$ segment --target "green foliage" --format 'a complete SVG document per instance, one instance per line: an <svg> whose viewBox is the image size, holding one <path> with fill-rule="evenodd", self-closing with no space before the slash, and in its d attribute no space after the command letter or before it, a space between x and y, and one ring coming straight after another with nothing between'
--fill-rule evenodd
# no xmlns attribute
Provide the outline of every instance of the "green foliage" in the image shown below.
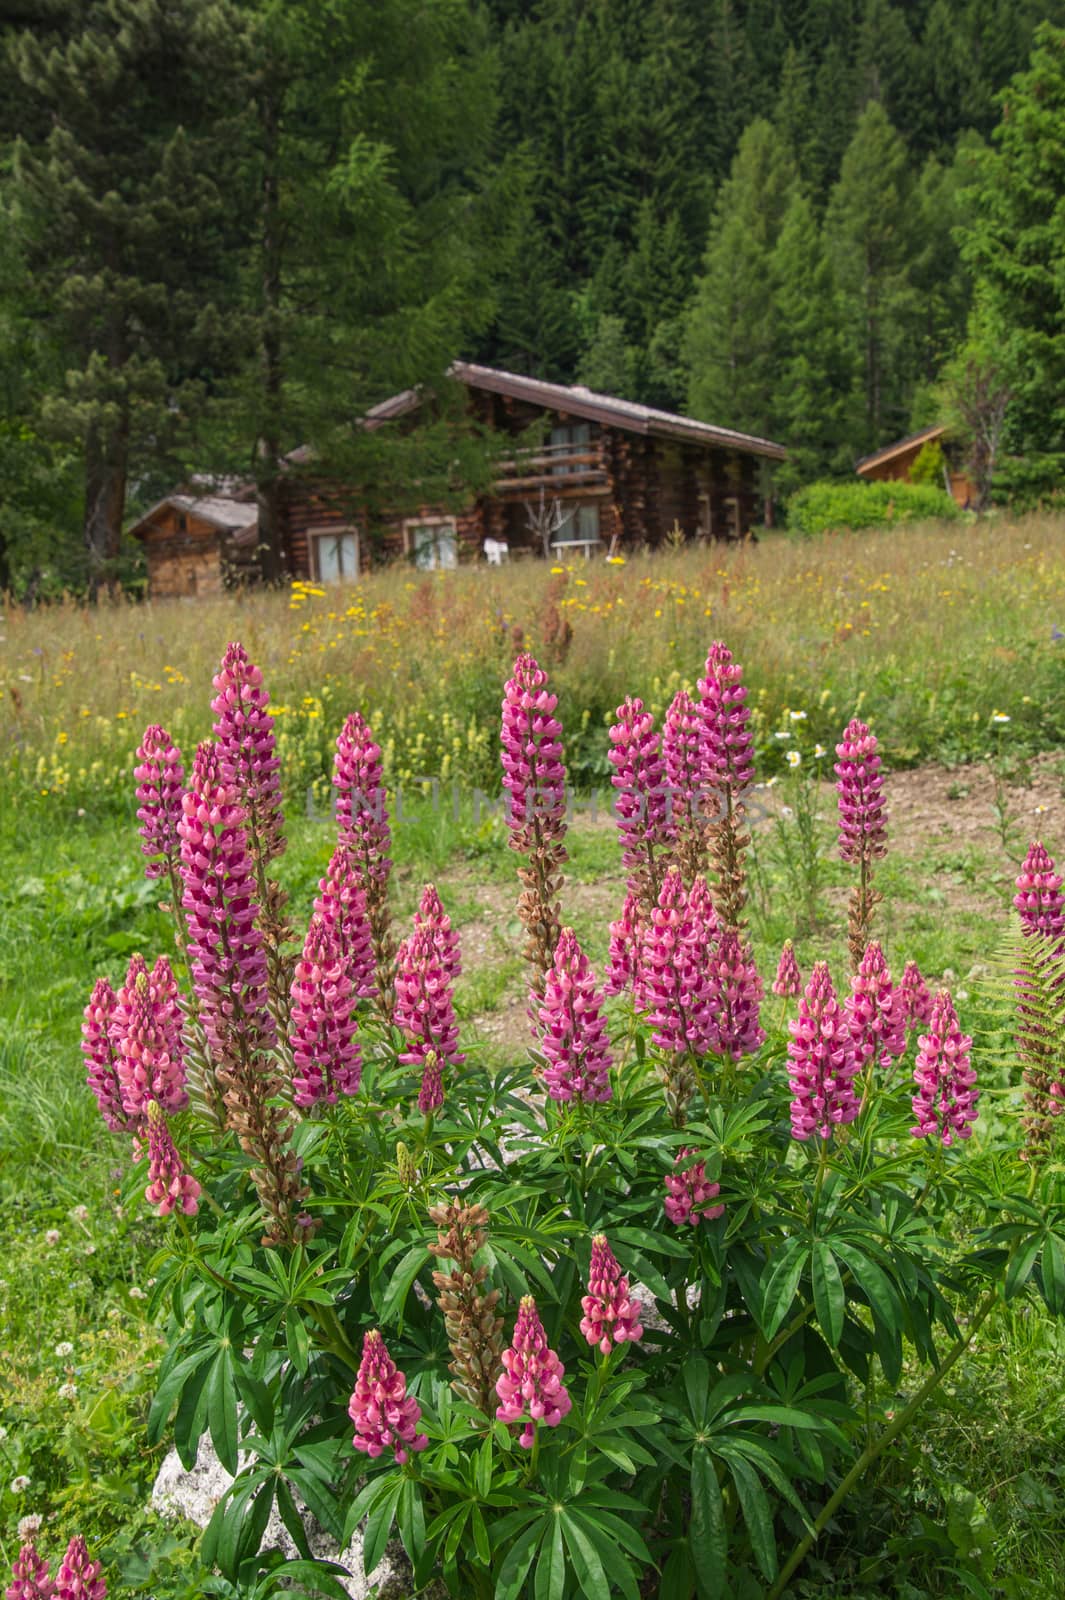
<svg viewBox="0 0 1065 1600"><path fill-rule="evenodd" d="M910 469L909 483L937 488L943 487L945 463L942 446L939 440L935 439L928 442L922 447Z"/></svg>
<svg viewBox="0 0 1065 1600"><path fill-rule="evenodd" d="M809 484L793 496L788 505L788 528L795 532L809 536L833 530L885 527L926 519L957 520L963 513L943 488L927 483L888 481L838 483L825 481Z"/></svg>

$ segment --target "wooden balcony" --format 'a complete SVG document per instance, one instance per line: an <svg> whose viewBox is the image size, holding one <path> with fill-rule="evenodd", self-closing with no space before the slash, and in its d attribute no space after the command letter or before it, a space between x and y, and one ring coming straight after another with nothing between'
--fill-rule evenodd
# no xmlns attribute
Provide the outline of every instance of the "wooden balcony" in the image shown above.
<svg viewBox="0 0 1065 1600"><path fill-rule="evenodd" d="M601 447L594 443L579 447L568 444L542 446L514 452L511 456L501 458L496 465L495 492L499 494L516 493L543 488L553 497L571 496L574 490L597 490L609 487L609 477Z"/></svg>

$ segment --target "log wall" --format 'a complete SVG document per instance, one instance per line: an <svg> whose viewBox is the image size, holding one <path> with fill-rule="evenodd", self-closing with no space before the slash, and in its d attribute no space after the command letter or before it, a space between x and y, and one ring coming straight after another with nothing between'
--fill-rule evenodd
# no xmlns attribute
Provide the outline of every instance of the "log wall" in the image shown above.
<svg viewBox="0 0 1065 1600"><path fill-rule="evenodd" d="M174 507L165 507L144 536L149 592L152 598L194 597L221 594L223 585L222 538L217 527L191 513L179 513Z"/></svg>

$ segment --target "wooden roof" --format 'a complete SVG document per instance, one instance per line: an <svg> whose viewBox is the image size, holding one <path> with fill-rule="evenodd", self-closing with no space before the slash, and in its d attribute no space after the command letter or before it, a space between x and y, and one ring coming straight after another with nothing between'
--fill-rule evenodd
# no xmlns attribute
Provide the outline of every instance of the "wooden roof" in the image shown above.
<svg viewBox="0 0 1065 1600"><path fill-rule="evenodd" d="M590 390L582 385L569 386L464 362L454 362L447 375L469 387L516 398L543 409L595 421L627 431L673 439L782 460L788 456L785 445ZM410 388L383 401L365 414L364 425L372 428L415 409L422 401L422 392Z"/></svg>
<svg viewBox="0 0 1065 1600"><path fill-rule="evenodd" d="M170 508L198 517L223 532L246 536L257 529L258 513L256 505L220 495L198 496L176 492L159 501L129 529L131 535L142 538L162 510Z"/></svg>
<svg viewBox="0 0 1065 1600"><path fill-rule="evenodd" d="M858 461L855 465L856 472L860 475L864 475L866 471L886 463L897 456L944 436L948 430L946 424L937 424L926 428L886 446Z"/></svg>

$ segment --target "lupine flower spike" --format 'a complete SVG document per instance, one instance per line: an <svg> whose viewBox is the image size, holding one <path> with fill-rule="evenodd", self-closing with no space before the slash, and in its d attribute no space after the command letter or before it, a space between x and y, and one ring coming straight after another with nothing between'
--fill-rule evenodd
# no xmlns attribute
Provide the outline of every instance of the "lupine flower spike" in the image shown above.
<svg viewBox="0 0 1065 1600"><path fill-rule="evenodd" d="M106 1600L107 1586L101 1575L101 1562L90 1560L85 1540L79 1535L70 1540L64 1559L57 1572L55 1596L57 1600Z"/></svg>
<svg viewBox="0 0 1065 1600"><path fill-rule="evenodd" d="M653 1043L668 1055L664 1071L667 1107L676 1126L682 1126L694 1086L691 1058L704 1055L717 1048L718 1035L712 1011L714 992L709 972L711 934L705 915L699 914L700 898L693 888L693 896L686 895L678 867L667 872L659 898L644 934L640 953L642 1002L649 1014ZM696 900L697 915L691 913L692 897Z"/></svg>
<svg viewBox="0 0 1065 1600"><path fill-rule="evenodd" d="M827 963L817 962L800 1004L797 1018L788 1024L792 1035L788 1044L789 1080L792 1093L791 1116L793 1138L802 1141L815 1134L827 1140L834 1127L855 1121L860 1107L852 1084L858 1070L857 1048L844 1010L836 998Z"/></svg>
<svg viewBox="0 0 1065 1600"><path fill-rule="evenodd" d="M665 767L653 716L638 698L628 698L616 711L616 721L609 731L611 746L609 757L613 771L610 784L618 791L613 805L622 847L622 863L629 870L628 888L637 895L642 909L648 912L657 900L665 868L672 858L676 829L666 785Z"/></svg>
<svg viewBox="0 0 1065 1600"><path fill-rule="evenodd" d="M340 844L347 849L356 880L365 895L366 911L370 921L379 992L379 1002L386 1017L391 1018L394 947L391 933L388 888L391 866L391 839L381 752L364 717L357 711L349 715L337 739L332 782L337 792L336 809Z"/></svg>
<svg viewBox="0 0 1065 1600"><path fill-rule="evenodd" d="M418 910L414 915L414 927L427 926L432 930L441 966L448 981L453 984L461 974L462 969L458 936L452 927L450 918L445 911L436 887L431 883L425 885Z"/></svg>
<svg viewBox="0 0 1065 1600"><path fill-rule="evenodd" d="M703 782L707 792L709 847L715 875L715 902L722 925L739 928L746 897L746 871L743 857L751 838L744 830L744 798L753 774L753 744L741 668L723 642L710 645L703 678L698 682L703 723Z"/></svg>
<svg viewBox="0 0 1065 1600"><path fill-rule="evenodd" d="M709 969L712 987L711 1009L716 1035L715 1049L718 1054L735 1062L757 1051L765 1041L766 1035L760 1024L760 1004L763 993L763 986L749 948L734 928L725 928L710 959Z"/></svg>
<svg viewBox="0 0 1065 1600"><path fill-rule="evenodd" d="M496 1418L508 1424L524 1423L518 1442L521 1447L531 1449L535 1441L536 1427L539 1422L551 1427L557 1426L571 1409L571 1400L562 1380L565 1370L556 1353L550 1348L532 1295L521 1298L512 1344L502 1355L503 1372L496 1382L496 1393L501 1403L496 1410Z"/></svg>
<svg viewBox="0 0 1065 1600"><path fill-rule="evenodd" d="M134 1125L124 1109L117 1071L117 1054L112 1036L112 1024L117 998L107 978L98 978L83 1015L81 1048L86 1062L86 1081L96 1099L107 1127L114 1132L130 1131Z"/></svg>
<svg viewBox="0 0 1065 1600"><path fill-rule="evenodd" d="M358 1092L362 1068L354 1014L355 995L338 947L335 925L316 913L311 918L301 959L296 964L291 997L291 1049L294 1066L293 1104L304 1109L319 1104L335 1105L339 1095L350 1096Z"/></svg>
<svg viewBox="0 0 1065 1600"><path fill-rule="evenodd" d="M882 897L874 888L872 878L873 861L886 855L886 813L883 806L883 783L877 740L867 725L855 717L846 727L841 744L836 745L837 761L835 767L839 817L839 852L842 860L859 867L859 881L851 893L848 930L852 971L857 971L868 939L873 910Z"/></svg>
<svg viewBox="0 0 1065 1600"><path fill-rule="evenodd" d="M434 1052L429 1052L424 1061L422 1079L418 1099L418 1110L424 1116L430 1116L444 1104L444 1095L440 1063Z"/></svg>
<svg viewBox="0 0 1065 1600"><path fill-rule="evenodd" d="M165 1114L156 1101L150 1101L147 1108L147 1124L149 1167L149 1183L145 1191L145 1198L164 1218L176 1209L186 1215L195 1215L198 1210L198 1200L202 1190L196 1179L186 1172L173 1142Z"/></svg>
<svg viewBox="0 0 1065 1600"><path fill-rule="evenodd" d="M1016 882L1017 891L1013 903L1020 915L1023 930L1027 934L1038 934L1053 940L1065 939L1065 894L1062 889L1063 878L1056 870L1054 861L1040 841L1034 841L1030 846Z"/></svg>
<svg viewBox="0 0 1065 1600"><path fill-rule="evenodd" d="M55 1581L51 1579L47 1560L39 1555L33 1543L28 1541L21 1548L12 1568L12 1582L5 1591L6 1600L52 1600L56 1593Z"/></svg>
<svg viewBox="0 0 1065 1600"><path fill-rule="evenodd" d="M555 712L558 697L549 690L547 675L532 656L524 653L515 660L512 677L506 682L502 706L501 753L504 808L510 847L526 859L517 871L522 888L517 908L527 936L524 954L535 970L532 985L536 997L540 999L562 927L558 899L563 883L561 868L566 860L566 776L562 756L562 729ZM535 1008L529 1017L535 1024Z"/></svg>
<svg viewBox="0 0 1065 1600"><path fill-rule="evenodd" d="M931 1017L932 1003L932 996L916 962L910 960L905 966L898 988L905 1024L908 1031L927 1024Z"/></svg>
<svg viewBox="0 0 1065 1600"><path fill-rule="evenodd" d="M407 1050L398 1057L404 1064L423 1065L431 1053L439 1064L458 1065L466 1058L458 1049L458 1025L455 1017L451 985L439 953L437 930L422 922L399 947L396 972L394 1020L407 1036Z"/></svg>
<svg viewBox="0 0 1065 1600"><path fill-rule="evenodd" d="M407 1394L404 1374L398 1371L387 1350L379 1329L365 1333L362 1357L349 1407L349 1415L355 1427L354 1448L374 1459L388 1449L393 1450L396 1462L401 1465L408 1459L408 1451L418 1452L428 1444L427 1435L416 1432L422 1414L417 1401Z"/></svg>
<svg viewBox="0 0 1065 1600"><path fill-rule="evenodd" d="M347 846L339 845L333 853L325 877L319 880L319 894L314 903L314 912L331 925L343 965L356 999L369 999L377 994L372 932L367 911L366 894L360 886Z"/></svg>
<svg viewBox="0 0 1065 1600"><path fill-rule="evenodd" d="M613 1344L639 1341L643 1334L638 1303L630 1296L628 1276L624 1275L605 1237L597 1234L593 1239L588 1291L580 1303L584 1314L579 1327L590 1346L599 1348L601 1354L609 1354Z"/></svg>
<svg viewBox="0 0 1065 1600"><path fill-rule="evenodd" d="M855 1043L860 1067L888 1069L893 1059L903 1054L906 1047L906 1029L903 999L895 989L880 944L870 940L863 954L858 970L851 978L851 993L846 1002L845 1009Z"/></svg>
<svg viewBox="0 0 1065 1600"><path fill-rule="evenodd" d="M1054 1122L1065 1107L1065 1059L1057 998L1062 980L1057 961L1065 952L1065 897L1054 860L1040 841L1032 841L1017 879L1013 904L1019 913L1024 937L1024 957L1015 974L1018 1025L1016 1044L1022 1067L1025 1107L1025 1160L1045 1155L1050 1149Z"/></svg>
<svg viewBox="0 0 1065 1600"><path fill-rule="evenodd" d="M485 1265L475 1265L475 1258L486 1242L489 1214L483 1206L453 1200L429 1208L429 1216L438 1229L438 1241L428 1247L442 1264L431 1274L438 1293L437 1303L444 1316L456 1392L490 1416L495 1384L502 1363L502 1318L497 1315L499 1290L484 1287L488 1274ZM444 1272L443 1265L452 1262L451 1272Z"/></svg>
<svg viewBox="0 0 1065 1600"><path fill-rule="evenodd" d="M547 979L544 999L538 1010L543 1031L541 1045L547 1064L542 1077L551 1098L558 1101L602 1102L612 1097L609 1073L611 1062L606 1024L591 969L572 929L563 929Z"/></svg>
<svg viewBox="0 0 1065 1600"><path fill-rule="evenodd" d="M696 1149L689 1147L680 1150L675 1158L674 1171L665 1177L666 1198L664 1202L665 1213L669 1221L678 1226L690 1223L694 1226L703 1220L714 1220L724 1213L724 1203L717 1203L721 1185L707 1180L704 1161L691 1159L699 1154Z"/></svg>
<svg viewBox="0 0 1065 1600"><path fill-rule="evenodd" d="M611 922L608 959L604 985L605 994L612 995L631 992L637 1011L640 1007L640 950L642 938L642 926L638 898L630 891L626 894L620 918Z"/></svg>
<svg viewBox="0 0 1065 1600"><path fill-rule="evenodd" d="M184 771L180 749L174 744L166 730L158 725L149 725L136 752L135 780L142 853L147 859L145 874L150 880L170 876L176 884L180 847L178 825L181 815L181 799L184 787Z"/></svg>
<svg viewBox="0 0 1065 1600"><path fill-rule="evenodd" d="M674 697L664 719L662 745L666 786L676 833L675 851L685 884L689 889L696 879L708 869L705 804L704 720L701 709L686 691L680 690Z"/></svg>
<svg viewBox="0 0 1065 1600"><path fill-rule="evenodd" d="M792 941L786 940L782 949L775 978L771 986L772 992L785 999L796 998L802 993L802 981Z"/></svg>
<svg viewBox="0 0 1065 1600"><path fill-rule="evenodd" d="M126 981L117 997L112 1022L112 1034L116 1050L116 1068L124 1111L134 1124L142 1126L149 1100L156 1100L168 1114L183 1110L188 1104L181 1039L181 1016L177 1003L177 987L166 958L160 958L150 976L144 958L137 953L131 958Z"/></svg>
<svg viewBox="0 0 1065 1600"><path fill-rule="evenodd" d="M976 1121L979 1092L976 1088L976 1075L971 1065L971 1037L961 1033L956 1012L949 991L942 989L935 997L928 1033L920 1038L914 1076L918 1091L911 1102L917 1123L911 1131L916 1137L937 1136L946 1148L956 1140L971 1137L971 1124Z"/></svg>

